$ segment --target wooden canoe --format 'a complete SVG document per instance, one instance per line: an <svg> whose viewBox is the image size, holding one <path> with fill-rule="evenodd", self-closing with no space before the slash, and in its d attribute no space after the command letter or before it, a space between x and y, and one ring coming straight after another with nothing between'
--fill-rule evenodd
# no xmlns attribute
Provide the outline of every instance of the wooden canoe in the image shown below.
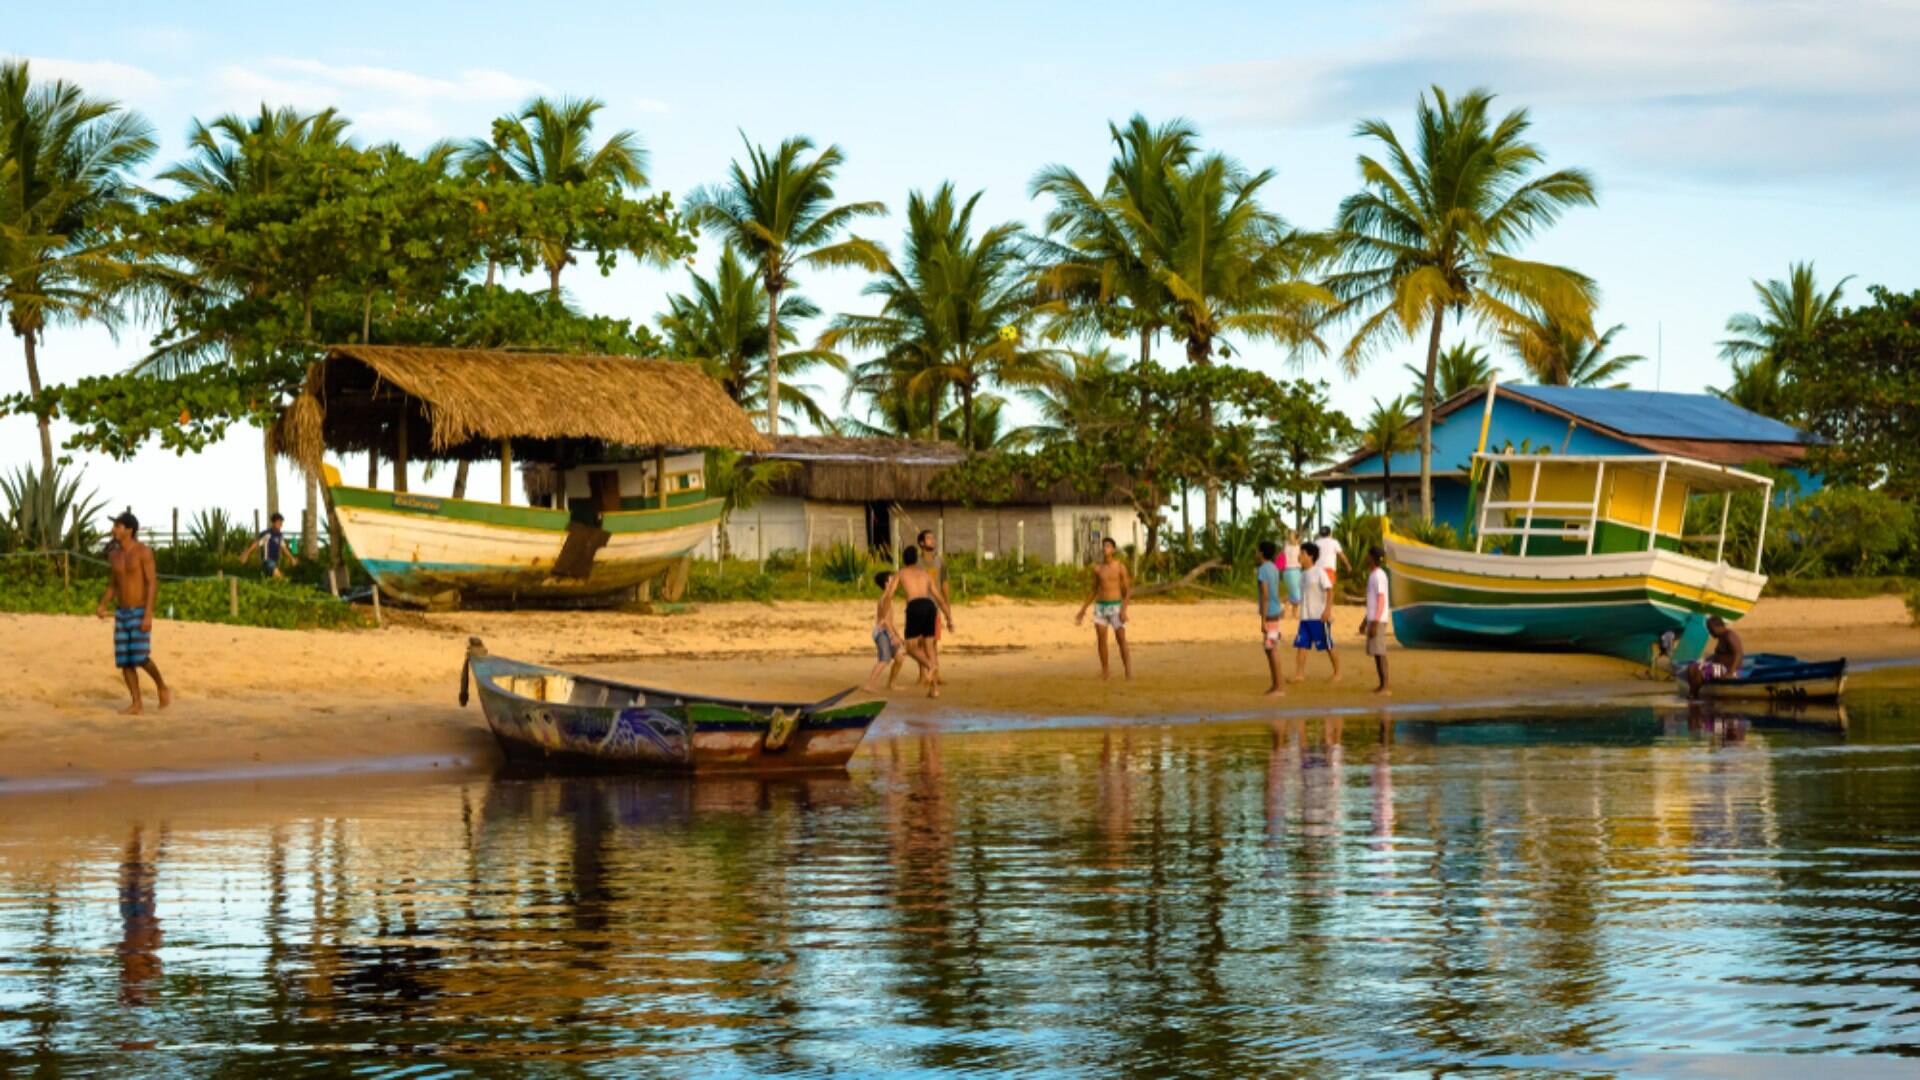
<svg viewBox="0 0 1920 1080"><path fill-rule="evenodd" d="M763 702L684 693L636 685L493 656L479 638L471 638L463 671L460 702L468 704L470 675L489 726L509 761L560 768L626 772L760 771L843 768L884 706L878 699L844 704L852 689L815 702Z"/></svg>
<svg viewBox="0 0 1920 1080"><path fill-rule="evenodd" d="M1844 658L1820 661L1805 661L1781 654L1762 653L1749 656L1736 677L1707 683L1701 689L1701 697L1715 700L1822 701L1837 700L1844 691L1847 662ZM1676 678L1683 692L1687 690L1686 670L1682 667L1676 670Z"/></svg>

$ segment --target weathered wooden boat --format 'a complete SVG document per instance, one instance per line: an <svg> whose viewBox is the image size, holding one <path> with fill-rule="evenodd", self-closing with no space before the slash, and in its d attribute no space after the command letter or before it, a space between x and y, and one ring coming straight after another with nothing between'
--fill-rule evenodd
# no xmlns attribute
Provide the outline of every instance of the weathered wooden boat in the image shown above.
<svg viewBox="0 0 1920 1080"><path fill-rule="evenodd" d="M653 771L686 772L841 768L846 764L885 705L876 699L844 704L852 689L815 702L764 702L682 693L610 680L490 655L479 637L469 642L460 695L461 705L468 704L470 675L486 719L502 750L511 761L561 768L638 772Z"/></svg>
<svg viewBox="0 0 1920 1080"><path fill-rule="evenodd" d="M1718 700L1756 700L1796 702L1837 700L1845 690L1847 659L1804 661L1784 654L1760 653L1747 656L1737 677L1705 683L1701 688L1700 697ZM1684 693L1688 688L1685 670L1676 670L1675 678Z"/></svg>
<svg viewBox="0 0 1920 1080"><path fill-rule="evenodd" d="M1387 525L1384 536L1396 638L1408 646L1599 652L1645 663L1663 633L1675 634L1674 659L1683 661L1698 657L1707 640L1705 620L1714 614L1732 622L1749 612L1758 600L1767 577L1759 572L1760 540L1755 538L1752 570L1733 567L1725 560L1728 513L1734 493L1752 489L1762 493L1761 535L1772 481L1738 469L1672 456L1578 456L1480 452L1474 456L1486 479L1473 552L1440 548L1397 534ZM1682 536L1688 498L1720 495L1719 532L1702 537ZM1496 499L1495 477L1503 471L1507 496ZM1710 546L1713 558L1692 553Z"/></svg>
<svg viewBox="0 0 1920 1080"><path fill-rule="evenodd" d="M303 390L276 425L273 442L320 477L328 508L348 546L385 596L395 601L434 606L503 601L532 605L615 602L683 567L694 549L713 534L724 505L705 491L705 447L759 450L768 446L747 417L697 365L616 357L379 346L336 346L310 370ZM408 465L416 459L467 462L498 459L501 497L495 502L408 492ZM389 463L392 488L350 485L323 457L328 452L363 452ZM539 483L528 499L545 505L512 505L516 459Z"/></svg>

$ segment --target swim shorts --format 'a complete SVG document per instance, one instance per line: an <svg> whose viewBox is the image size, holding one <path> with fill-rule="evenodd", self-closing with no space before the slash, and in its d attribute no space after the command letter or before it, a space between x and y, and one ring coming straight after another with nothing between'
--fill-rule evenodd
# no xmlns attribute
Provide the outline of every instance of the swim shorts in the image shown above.
<svg viewBox="0 0 1920 1080"><path fill-rule="evenodd" d="M1387 653L1387 634L1384 623L1376 623L1372 625L1365 641L1365 655L1373 657L1384 657Z"/></svg>
<svg viewBox="0 0 1920 1080"><path fill-rule="evenodd" d="M1279 648L1283 633L1282 621L1277 618L1263 619L1262 627L1263 637L1263 646L1265 650L1272 651Z"/></svg>
<svg viewBox="0 0 1920 1080"><path fill-rule="evenodd" d="M1123 601L1096 601L1093 610L1093 621L1095 626L1103 626L1117 631L1125 629L1125 622L1122 617Z"/></svg>
<svg viewBox="0 0 1920 1080"><path fill-rule="evenodd" d="M1726 679L1730 673L1724 665L1708 660L1698 660L1689 665L1691 669L1698 672L1703 683L1717 681Z"/></svg>
<svg viewBox="0 0 1920 1080"><path fill-rule="evenodd" d="M893 660L898 650L894 643L892 636L885 627L875 627L871 633L876 650L877 661L882 662Z"/></svg>
<svg viewBox="0 0 1920 1080"><path fill-rule="evenodd" d="M1308 649L1320 651L1331 651L1332 645L1326 621L1318 619L1302 619L1294 640L1294 648L1299 649Z"/></svg>
<svg viewBox="0 0 1920 1080"><path fill-rule="evenodd" d="M116 609L114 623L114 651L116 668L137 668L150 659L150 632L141 628L145 613L143 607L121 607Z"/></svg>
<svg viewBox="0 0 1920 1080"><path fill-rule="evenodd" d="M904 637L909 640L920 638L935 637L939 622L939 610L935 601L929 597L920 597L909 600L905 609Z"/></svg>

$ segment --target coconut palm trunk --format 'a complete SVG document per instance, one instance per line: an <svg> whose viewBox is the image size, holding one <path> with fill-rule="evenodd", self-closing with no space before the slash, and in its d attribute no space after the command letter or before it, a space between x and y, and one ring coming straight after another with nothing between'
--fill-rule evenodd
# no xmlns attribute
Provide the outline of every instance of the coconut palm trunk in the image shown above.
<svg viewBox="0 0 1920 1080"><path fill-rule="evenodd" d="M312 558L312 553L318 550L318 542L320 505L318 476L312 469L304 469L306 505L301 528L301 555L303 559Z"/></svg>
<svg viewBox="0 0 1920 1080"><path fill-rule="evenodd" d="M767 350L766 432L770 438L778 435L779 399L779 316L782 286L770 276L765 283L768 296L767 333Z"/></svg>
<svg viewBox="0 0 1920 1080"><path fill-rule="evenodd" d="M1432 484L1432 438L1435 382L1445 308L1437 303L1433 310L1422 394L1420 457L1420 477L1421 511L1423 519L1430 524L1433 519Z"/></svg>
<svg viewBox="0 0 1920 1080"><path fill-rule="evenodd" d="M270 429L262 429L266 487L266 512L269 519L274 514L279 512L279 496L276 453Z"/></svg>
<svg viewBox="0 0 1920 1080"><path fill-rule="evenodd" d="M469 476L470 462L463 460L457 463L454 479L452 497L456 499L465 498Z"/></svg>
<svg viewBox="0 0 1920 1080"><path fill-rule="evenodd" d="M28 330L22 335L30 392L37 402L41 391L41 383L37 368L36 335L34 330ZM54 458L50 432L50 418L42 412L37 417L38 432L43 460L43 475L50 478L54 469Z"/></svg>
<svg viewBox="0 0 1920 1080"><path fill-rule="evenodd" d="M974 391L971 381L961 381L958 385L961 398L962 418L962 446L970 455L974 450Z"/></svg>
<svg viewBox="0 0 1920 1080"><path fill-rule="evenodd" d="M1210 471L1203 477L1204 511L1204 528L1209 539L1216 535L1219 509L1219 483ZM1197 336L1189 338L1187 347L1189 362L1202 367L1211 367L1211 338ZM1215 424L1214 403L1208 394L1200 402L1202 425L1207 434L1208 446L1212 446L1213 435Z"/></svg>

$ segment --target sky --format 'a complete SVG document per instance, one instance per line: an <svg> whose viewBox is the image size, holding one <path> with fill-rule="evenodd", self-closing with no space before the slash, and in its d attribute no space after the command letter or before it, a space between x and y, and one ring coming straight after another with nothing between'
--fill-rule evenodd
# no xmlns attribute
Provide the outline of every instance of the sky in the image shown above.
<svg viewBox="0 0 1920 1080"><path fill-rule="evenodd" d="M65 3L9 12L0 54L29 58L37 78L66 78L143 113L161 139L153 170L181 157L190 120L270 105L341 108L358 140L422 147L439 138L484 136L491 121L537 94L599 97L601 130L633 129L649 148L652 186L677 197L721 177L746 137L768 145L797 132L844 149L840 197L883 200L895 215L863 223L860 233L896 248L907 194L951 179L962 192L984 191L976 220L1038 224L1047 207L1026 193L1036 170L1060 163L1097 178L1112 154L1106 126L1135 114L1196 123L1204 145L1276 173L1266 203L1300 228L1324 227L1357 183L1355 122L1376 116L1406 132L1422 90L1489 88L1502 108L1527 108L1550 167L1584 166L1598 179L1599 207L1573 211L1523 252L1587 272L1603 289L1598 325L1624 324L1614 348L1650 358L1631 372L1634 386L1694 392L1728 379L1716 347L1728 315L1754 307L1752 280L1785 277L1790 262L1812 260L1825 284L1852 275L1844 296L1858 302L1870 283L1912 290L1919 239L1920 0L1856 0L1835 4L1765 0L1436 0L1326 4L975 3L966 5L819 3L387 3L305 5ZM245 517L265 502L259 434L247 429L185 460L155 447L129 463L78 456L109 507L133 506L151 522L217 505ZM1336 404L1356 414L1408 388L1415 343L1383 353L1351 379L1328 357L1293 358L1274 347L1234 343L1235 361L1282 376L1326 379ZM651 323L685 275L627 265L602 278L587 264L566 272L568 296L587 311ZM115 339L95 328L54 328L41 350L42 377L55 382L121 369L140 357L152 329L134 326ZM855 271L815 271L799 285L826 313L873 310ZM0 470L34 460L38 447L31 418L0 418ZM26 388L18 338L0 341L0 394ZM283 469L283 509L300 505L291 469ZM473 496L494 496L493 472L476 470ZM715 245L702 240L701 270L709 269ZM445 489L445 472L415 490ZM1446 341L1483 339L1463 328ZM815 379L837 401L840 386Z"/></svg>

